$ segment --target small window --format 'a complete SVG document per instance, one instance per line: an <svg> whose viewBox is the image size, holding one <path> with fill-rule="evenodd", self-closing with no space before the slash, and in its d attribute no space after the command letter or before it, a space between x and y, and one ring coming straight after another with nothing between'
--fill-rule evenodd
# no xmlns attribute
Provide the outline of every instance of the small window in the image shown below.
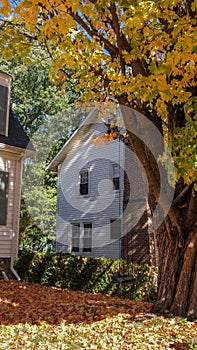
<svg viewBox="0 0 197 350"><path fill-rule="evenodd" d="M7 213L8 195L8 185L9 173L0 171L0 225L6 225L7 221Z"/></svg>
<svg viewBox="0 0 197 350"><path fill-rule="evenodd" d="M83 195L88 195L89 191L89 171L87 170L85 170L80 172L80 194Z"/></svg>
<svg viewBox="0 0 197 350"><path fill-rule="evenodd" d="M73 223L72 226L72 234L71 251L74 252L79 252L80 248L80 223Z"/></svg>
<svg viewBox="0 0 197 350"><path fill-rule="evenodd" d="M92 248L92 223L90 222L88 223L84 223L83 226L84 231L83 236L83 252L91 252Z"/></svg>
<svg viewBox="0 0 197 350"><path fill-rule="evenodd" d="M121 237L121 220L119 219L112 219L114 220L110 220L110 239L120 239Z"/></svg>
<svg viewBox="0 0 197 350"><path fill-rule="evenodd" d="M9 112L9 105L10 93L11 77L7 74L3 72L0 71L0 135L7 136L8 136L8 130Z"/></svg>
<svg viewBox="0 0 197 350"><path fill-rule="evenodd" d="M7 115L8 97L8 87L2 86L0 84L0 134L2 135L6 135L6 129Z"/></svg>
<svg viewBox="0 0 197 350"><path fill-rule="evenodd" d="M119 166L117 164L113 164L112 167L112 172L113 186L113 190L119 190L120 185L119 181L120 183L120 175Z"/></svg>

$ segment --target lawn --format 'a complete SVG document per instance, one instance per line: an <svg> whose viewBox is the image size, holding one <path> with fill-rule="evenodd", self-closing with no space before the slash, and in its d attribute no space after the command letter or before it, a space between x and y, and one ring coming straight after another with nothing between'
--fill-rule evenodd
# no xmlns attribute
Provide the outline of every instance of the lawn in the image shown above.
<svg viewBox="0 0 197 350"><path fill-rule="evenodd" d="M133 349L141 350L146 349L197 349L197 323L188 322L184 319L178 318L165 318L162 316L156 316L151 313L152 305L141 301L135 301L99 294L94 294L57 288L22 282L10 281L4 281L0 280L0 349L12 350L13 349L45 349L49 350L78 349L122 350Z"/></svg>

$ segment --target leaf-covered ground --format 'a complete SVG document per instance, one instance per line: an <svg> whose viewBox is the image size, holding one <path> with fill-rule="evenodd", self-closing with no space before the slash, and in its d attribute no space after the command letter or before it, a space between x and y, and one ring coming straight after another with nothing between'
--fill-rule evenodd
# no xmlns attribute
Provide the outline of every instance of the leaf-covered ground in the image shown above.
<svg viewBox="0 0 197 350"><path fill-rule="evenodd" d="M0 349L12 350L13 349L45 349L49 350L78 349L120 350L135 349L139 350L148 349L197 349L197 324L188 322L186 320L178 318L166 318L153 315L151 312L152 305L148 303L144 303L140 301L134 301L98 294L92 294L83 292L58 289L53 287L42 286L28 283L11 281L0 281Z"/></svg>

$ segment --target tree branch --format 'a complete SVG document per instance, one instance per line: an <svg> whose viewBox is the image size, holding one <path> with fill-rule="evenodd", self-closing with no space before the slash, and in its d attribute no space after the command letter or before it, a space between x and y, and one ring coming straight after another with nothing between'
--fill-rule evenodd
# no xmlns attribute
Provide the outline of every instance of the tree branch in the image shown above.
<svg viewBox="0 0 197 350"><path fill-rule="evenodd" d="M91 26L91 29L88 25L78 13L74 13L71 8L67 8L67 13L82 27L91 38L95 37L98 38L99 42L104 45L104 49L108 51L112 57L112 58L116 58L118 55L117 48L108 41L103 35L99 34L99 33L96 29Z"/></svg>
<svg viewBox="0 0 197 350"><path fill-rule="evenodd" d="M115 3L111 3L109 8L112 16L111 25L116 35L117 40L118 50L120 58L120 62L121 68L122 73L125 75L125 61L122 54L123 49L123 45L121 31L119 22L116 10L116 6Z"/></svg>
<svg viewBox="0 0 197 350"><path fill-rule="evenodd" d="M176 205L181 201L183 197L186 193L191 187L191 183L190 185L186 185L185 187L181 192L174 200L172 204L175 205Z"/></svg>

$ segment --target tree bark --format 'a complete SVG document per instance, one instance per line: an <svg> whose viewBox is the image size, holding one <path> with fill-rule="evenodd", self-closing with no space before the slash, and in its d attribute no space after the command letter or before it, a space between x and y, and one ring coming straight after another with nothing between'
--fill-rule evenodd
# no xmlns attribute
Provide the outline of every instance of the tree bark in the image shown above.
<svg viewBox="0 0 197 350"><path fill-rule="evenodd" d="M163 217L163 221L156 230L156 236L158 252L158 266L159 270L158 279L158 288L157 299L154 306L154 312L159 313L166 311L178 316L186 317L190 320L197 320L197 215L196 211L197 199L197 194L193 187L193 183L189 186L185 186L181 178L176 187L174 193L174 197L166 217ZM129 139L135 152L146 172L149 188L149 204L152 214L153 214L157 204L160 193L160 201L161 211L165 208L167 201L169 187L167 179L167 174L165 174L165 169L162 170L157 167L157 157L153 162L153 158L160 154L161 150L157 150L158 140L150 134L145 139L145 134L148 128L145 126L143 130L138 121L138 117L135 111L130 111L122 109L125 125L128 131ZM147 144L151 145L152 151L146 148ZM141 129L142 133L142 142L139 136ZM163 184L163 188L161 189L161 181Z"/></svg>
<svg viewBox="0 0 197 350"><path fill-rule="evenodd" d="M159 229L157 233L157 240L159 255L159 266L158 287L157 300L154 306L154 311L163 313L164 311L168 311L174 315L185 317L192 321L197 319L197 230L194 231L189 234L185 233L186 238L184 246L180 247L178 234L176 233L169 238L166 232L165 223ZM173 228L170 226L171 232L173 232Z"/></svg>

